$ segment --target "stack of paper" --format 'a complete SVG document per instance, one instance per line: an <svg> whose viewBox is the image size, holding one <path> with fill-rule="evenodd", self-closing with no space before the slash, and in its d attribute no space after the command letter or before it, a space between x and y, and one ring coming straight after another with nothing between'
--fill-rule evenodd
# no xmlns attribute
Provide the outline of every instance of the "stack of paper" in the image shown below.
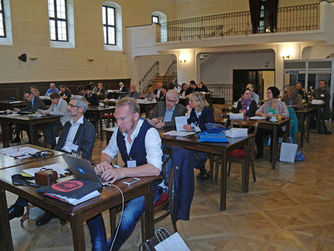
<svg viewBox="0 0 334 251"><path fill-rule="evenodd" d="M32 156L29 154L36 154L34 153L41 151L35 148L29 147L19 147L17 148L4 148L0 150L0 154L3 154L14 158L21 159L29 158Z"/></svg>

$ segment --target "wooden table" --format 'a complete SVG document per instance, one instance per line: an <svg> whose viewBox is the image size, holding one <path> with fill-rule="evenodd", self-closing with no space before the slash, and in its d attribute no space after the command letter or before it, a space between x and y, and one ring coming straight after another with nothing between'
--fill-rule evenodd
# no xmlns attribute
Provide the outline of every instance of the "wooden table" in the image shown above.
<svg viewBox="0 0 334 251"><path fill-rule="evenodd" d="M229 138L230 142L228 143L216 143L198 142L198 136L194 135L186 137L169 136L163 134L167 130L159 130L163 145L175 146L184 148L190 150L199 151L221 156L222 158L221 172L220 187L220 210L225 210L226 208L227 170L227 158L230 151L244 147L246 151L245 156L245 165L243 165L242 176L242 189L244 192L248 192L249 172L249 149L250 137L236 138Z"/></svg>
<svg viewBox="0 0 334 251"><path fill-rule="evenodd" d="M289 132L290 131L289 122L292 119L290 118L286 118L286 119L275 122L264 120L259 120L259 124L258 128L261 129L265 129L270 130L273 132L272 143L272 167L273 171L275 169L278 156L278 129L284 127L282 126L286 126L285 135L284 139L285 138L288 138Z"/></svg>
<svg viewBox="0 0 334 251"><path fill-rule="evenodd" d="M102 127L103 129L102 120L102 115L105 114L109 114L115 111L115 106L88 106L88 108L85 113L85 116L90 119L92 119L92 121L94 125L97 130L97 133L100 133L100 139L103 140L103 136Z"/></svg>
<svg viewBox="0 0 334 251"><path fill-rule="evenodd" d="M100 196L75 206L49 198L43 196L35 191L35 188L27 186L16 186L11 184L11 175L19 173L24 169L58 163L65 165L63 158L59 156L42 161L33 162L22 165L0 170L0 229L0 241L1 251L14 250L8 217L6 195L5 191L9 191L29 201L35 205L54 214L60 218L69 221L71 225L74 249L80 251L85 250L84 229L83 223L106 210L119 206L122 202L121 195L117 189L113 187L104 188ZM144 236L146 240L154 234L153 190L152 189L153 183L159 180L159 177L140 177L140 181L128 187L122 183L130 177L114 183L122 190L126 201L136 198L140 196L145 196L145 215Z"/></svg>
<svg viewBox="0 0 334 251"><path fill-rule="evenodd" d="M0 115L3 143L3 147L9 147L8 134L8 129L9 123L14 123L24 125L28 127L29 141L30 144L37 145L38 141L37 132L36 134L37 128L37 127L43 125L43 124L56 123L60 124L60 119L61 115L57 115L39 116L33 114L29 115L27 115L13 114L9 115Z"/></svg>
<svg viewBox="0 0 334 251"><path fill-rule="evenodd" d="M18 159L7 155L1 154L0 155L0 170L15 166L20 165L31 162L35 161L38 159L31 157L32 158ZM46 156L45 160L46 159L53 157L54 157L65 154L62 152L39 146L29 144L26 144L22 145L10 147L15 150L16 149L24 147L31 147L36 149L40 151L44 151L46 150L50 151L50 150L55 154L52 156Z"/></svg>
<svg viewBox="0 0 334 251"><path fill-rule="evenodd" d="M0 100L0 110L4 110L8 109L13 110L14 108L18 108L26 106L27 103L24 101L14 101L4 100Z"/></svg>
<svg viewBox="0 0 334 251"><path fill-rule="evenodd" d="M306 132L306 142L309 142L310 130L310 120L311 114L314 110L314 108L310 107L306 107L302 109L296 109L296 114L298 118L299 123L301 126L300 146L302 149L305 135ZM305 126L305 119L306 121L306 129Z"/></svg>

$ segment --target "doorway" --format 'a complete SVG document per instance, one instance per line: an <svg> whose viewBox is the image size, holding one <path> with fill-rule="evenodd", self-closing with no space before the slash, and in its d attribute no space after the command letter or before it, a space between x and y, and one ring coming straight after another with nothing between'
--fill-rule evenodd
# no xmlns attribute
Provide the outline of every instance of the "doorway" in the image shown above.
<svg viewBox="0 0 334 251"><path fill-rule="evenodd" d="M254 84L255 88L254 92L258 94L259 96L260 101L264 99L264 90L266 90L269 86L273 86L275 81L275 70L273 69L255 69L257 70L249 69L243 69L241 70L233 70L233 102L234 102L238 101L241 95L241 90L246 87L247 84L250 83Z"/></svg>

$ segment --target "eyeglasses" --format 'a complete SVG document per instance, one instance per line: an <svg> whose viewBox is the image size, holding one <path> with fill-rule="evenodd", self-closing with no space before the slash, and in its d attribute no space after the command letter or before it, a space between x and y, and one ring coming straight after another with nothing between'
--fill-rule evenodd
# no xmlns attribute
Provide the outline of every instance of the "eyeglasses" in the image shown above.
<svg viewBox="0 0 334 251"><path fill-rule="evenodd" d="M80 107L69 103L68 105L71 107L75 108L76 107Z"/></svg>
<svg viewBox="0 0 334 251"><path fill-rule="evenodd" d="M167 102L176 103L178 101L176 100L172 100L167 98L166 100Z"/></svg>

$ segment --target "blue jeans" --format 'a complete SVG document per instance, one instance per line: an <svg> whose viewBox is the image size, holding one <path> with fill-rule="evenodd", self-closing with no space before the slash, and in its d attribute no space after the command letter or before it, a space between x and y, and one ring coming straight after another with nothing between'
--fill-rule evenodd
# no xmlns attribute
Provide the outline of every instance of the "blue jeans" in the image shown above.
<svg viewBox="0 0 334 251"><path fill-rule="evenodd" d="M119 250L126 240L129 238L133 231L138 220L145 210L145 197L141 196L128 202L127 206L125 208L122 216L121 223L117 236L115 238L116 230L112 235L111 239L106 243L106 236L104 222L101 214L98 215L91 219L87 221L88 228L89 228L92 246L92 251L102 251L109 250L114 240L113 250ZM160 197L162 193L162 189L155 184L153 187L153 203L155 203Z"/></svg>

